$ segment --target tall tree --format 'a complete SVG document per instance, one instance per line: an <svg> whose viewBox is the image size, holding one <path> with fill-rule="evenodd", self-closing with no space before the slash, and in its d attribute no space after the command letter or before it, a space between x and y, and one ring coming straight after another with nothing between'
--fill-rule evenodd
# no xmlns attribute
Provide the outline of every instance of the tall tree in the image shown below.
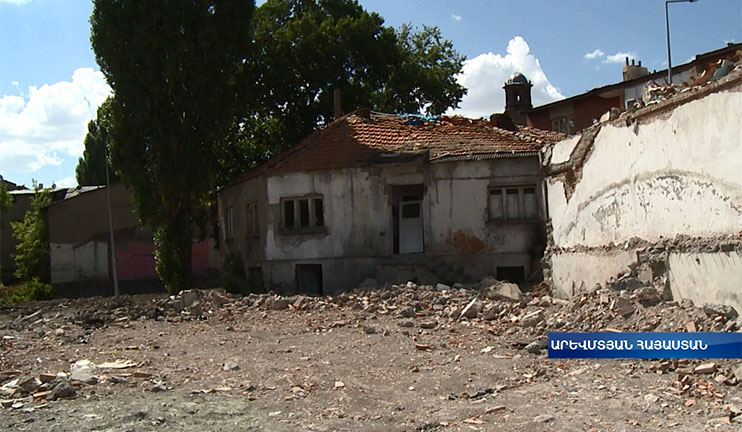
<svg viewBox="0 0 742 432"><path fill-rule="evenodd" d="M34 180L33 185L35 193L30 202L30 207L21 221L11 221L13 235L18 241L16 251L13 255L16 266L15 277L23 281L40 280L46 280L48 275L49 255L48 233L45 209L52 201L48 189L44 189Z"/></svg>
<svg viewBox="0 0 742 432"><path fill-rule="evenodd" d="M158 2L130 0L95 0L91 21L91 40L96 59L114 92L111 108L113 124L110 130L112 165L131 192L139 217L153 229L156 251L157 272L171 293L191 285L191 249L194 221L215 185L219 144L223 143L226 132L234 122L233 114L239 99L236 78L248 60L254 2L241 0L162 0Z"/></svg>
<svg viewBox="0 0 742 432"><path fill-rule="evenodd" d="M453 49L451 42L444 39L436 27L424 27L418 31L406 24L398 30L384 25L383 17L366 11L354 0L268 0L255 11L255 41L250 85L257 86L243 105L249 109L238 132L243 132L241 144L256 157L263 157L298 141L316 128L333 120L333 91L340 88L343 107L349 109L365 106L379 111L440 114L458 105L466 91L454 78L460 72L464 58Z"/></svg>
<svg viewBox="0 0 742 432"><path fill-rule="evenodd" d="M85 138L84 143L85 149L82 158L79 158L76 170L76 179L78 184L82 186L93 186L106 184L106 168L105 164L109 163L110 179L112 183L118 181L118 176L112 171L107 156L107 148L109 123L111 122L110 115L112 101L109 96L97 110L97 116L95 120L91 120L88 124L88 132Z"/></svg>

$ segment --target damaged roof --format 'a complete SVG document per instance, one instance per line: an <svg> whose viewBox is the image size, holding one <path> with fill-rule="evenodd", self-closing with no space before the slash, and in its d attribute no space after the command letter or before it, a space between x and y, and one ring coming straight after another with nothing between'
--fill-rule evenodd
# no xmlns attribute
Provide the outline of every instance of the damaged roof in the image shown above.
<svg viewBox="0 0 742 432"><path fill-rule="evenodd" d="M483 119L471 119L458 116L443 116L432 119L415 115L403 116L373 112L367 109L359 109L336 120L324 128L317 130L298 144L273 158L252 172L248 176L357 167L378 163L385 158L390 162L402 162L394 156L404 159L405 155L424 155L432 162L451 160L473 160L536 155L543 145L559 141L564 138L563 134L520 126L508 130L494 126L490 121Z"/></svg>

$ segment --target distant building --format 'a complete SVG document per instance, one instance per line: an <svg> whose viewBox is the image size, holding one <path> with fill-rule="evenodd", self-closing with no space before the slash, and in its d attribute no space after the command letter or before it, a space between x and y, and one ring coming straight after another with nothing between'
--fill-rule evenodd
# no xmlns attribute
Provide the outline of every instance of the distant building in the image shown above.
<svg viewBox="0 0 742 432"><path fill-rule="evenodd" d="M613 108L623 111L637 104L642 104L648 87L662 86L667 84L667 70L657 71L649 73L647 68L627 59L623 69L623 81L597 88L584 93L527 110L525 114L526 122L518 122L522 115L521 107L508 110L510 103L515 104L517 100L510 97L508 91L512 78L506 84L506 97L509 101L505 109L517 123L524 124L541 129L573 134L581 131L597 122L603 114ZM726 47L713 51L697 55L695 59L687 63L672 67L674 84L684 83L692 84L702 77L704 71L708 71L719 61L725 59L738 58L742 50L742 43L733 44L729 43ZM518 93L526 86L520 85Z"/></svg>
<svg viewBox="0 0 742 432"><path fill-rule="evenodd" d="M110 244L106 186L84 186L68 190L63 199L55 201L47 207L51 272L51 283L58 288L71 287L62 292L69 295L110 295L113 291L109 248ZM119 183L111 186L111 202L115 240L116 269L119 279L124 282L149 281L157 283L158 277L155 267L154 247L151 230L141 226L134 211L130 195L124 186ZM220 268L219 258L212 242L208 240L192 244L192 266L194 273L205 272L213 268ZM137 291L136 283L130 283L131 290ZM88 288L85 292L80 291L81 286Z"/></svg>

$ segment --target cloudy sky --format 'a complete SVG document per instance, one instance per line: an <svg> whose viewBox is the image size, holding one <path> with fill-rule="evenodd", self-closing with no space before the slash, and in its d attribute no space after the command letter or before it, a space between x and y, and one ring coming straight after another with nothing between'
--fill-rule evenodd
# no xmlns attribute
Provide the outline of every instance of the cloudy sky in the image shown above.
<svg viewBox="0 0 742 432"><path fill-rule="evenodd" d="M503 84L513 72L522 72L533 84L533 102L537 105L584 92L592 88L620 81L622 64L626 56L640 60L651 70L667 68L664 0L508 0L472 0L457 2L446 0L360 0L366 9L378 12L388 24L397 27L404 23L438 26L459 52L468 57L459 79L469 90L456 113L473 117L485 116L502 111L504 104ZM87 124L110 91L95 61L89 42L89 16L93 5L87 0L0 0L0 175L16 183L30 185L33 178L47 185L74 186L74 167L82 153ZM694 3L672 3L670 13L673 65L684 63L696 54L720 48L729 42L742 42L742 0L700 0Z"/></svg>

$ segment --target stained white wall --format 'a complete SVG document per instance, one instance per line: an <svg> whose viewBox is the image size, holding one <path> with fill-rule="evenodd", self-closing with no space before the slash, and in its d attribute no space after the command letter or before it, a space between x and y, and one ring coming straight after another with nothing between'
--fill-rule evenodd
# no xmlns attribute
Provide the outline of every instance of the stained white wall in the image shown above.
<svg viewBox="0 0 742 432"><path fill-rule="evenodd" d="M551 257L552 279L557 293L568 296L581 288L589 288L627 270L635 261L636 251L621 245L635 237L654 243L680 234L703 239L742 232L742 135L739 124L742 114L742 87L738 83L732 90L714 93L678 106L668 113L657 114L632 125L604 125L598 134L569 200L564 192L569 188L559 176L547 179L547 194L553 229L554 246L562 249ZM742 263L738 252L694 253L670 250L668 254L668 277L674 296L678 299L687 298L697 303L713 302L729 304L742 311L739 281L742 276ZM566 150L575 148L571 139L556 145L554 163L564 162Z"/></svg>
<svg viewBox="0 0 742 432"><path fill-rule="evenodd" d="M737 91L712 94L676 108L668 118L657 118L648 123L633 127L605 125L596 138L592 152L582 169L582 176L570 200L566 200L562 180L548 181L548 195L555 243L562 247L606 245L611 242L618 243L637 237L652 241L680 233L692 236L711 236L739 231L742 220L742 175L740 169L742 158L742 135L739 128L739 120L742 116L742 93Z"/></svg>
<svg viewBox="0 0 742 432"><path fill-rule="evenodd" d="M54 243L50 244L51 282L53 284L84 280L105 278L108 277L108 243L92 241L80 245L60 244Z"/></svg>

